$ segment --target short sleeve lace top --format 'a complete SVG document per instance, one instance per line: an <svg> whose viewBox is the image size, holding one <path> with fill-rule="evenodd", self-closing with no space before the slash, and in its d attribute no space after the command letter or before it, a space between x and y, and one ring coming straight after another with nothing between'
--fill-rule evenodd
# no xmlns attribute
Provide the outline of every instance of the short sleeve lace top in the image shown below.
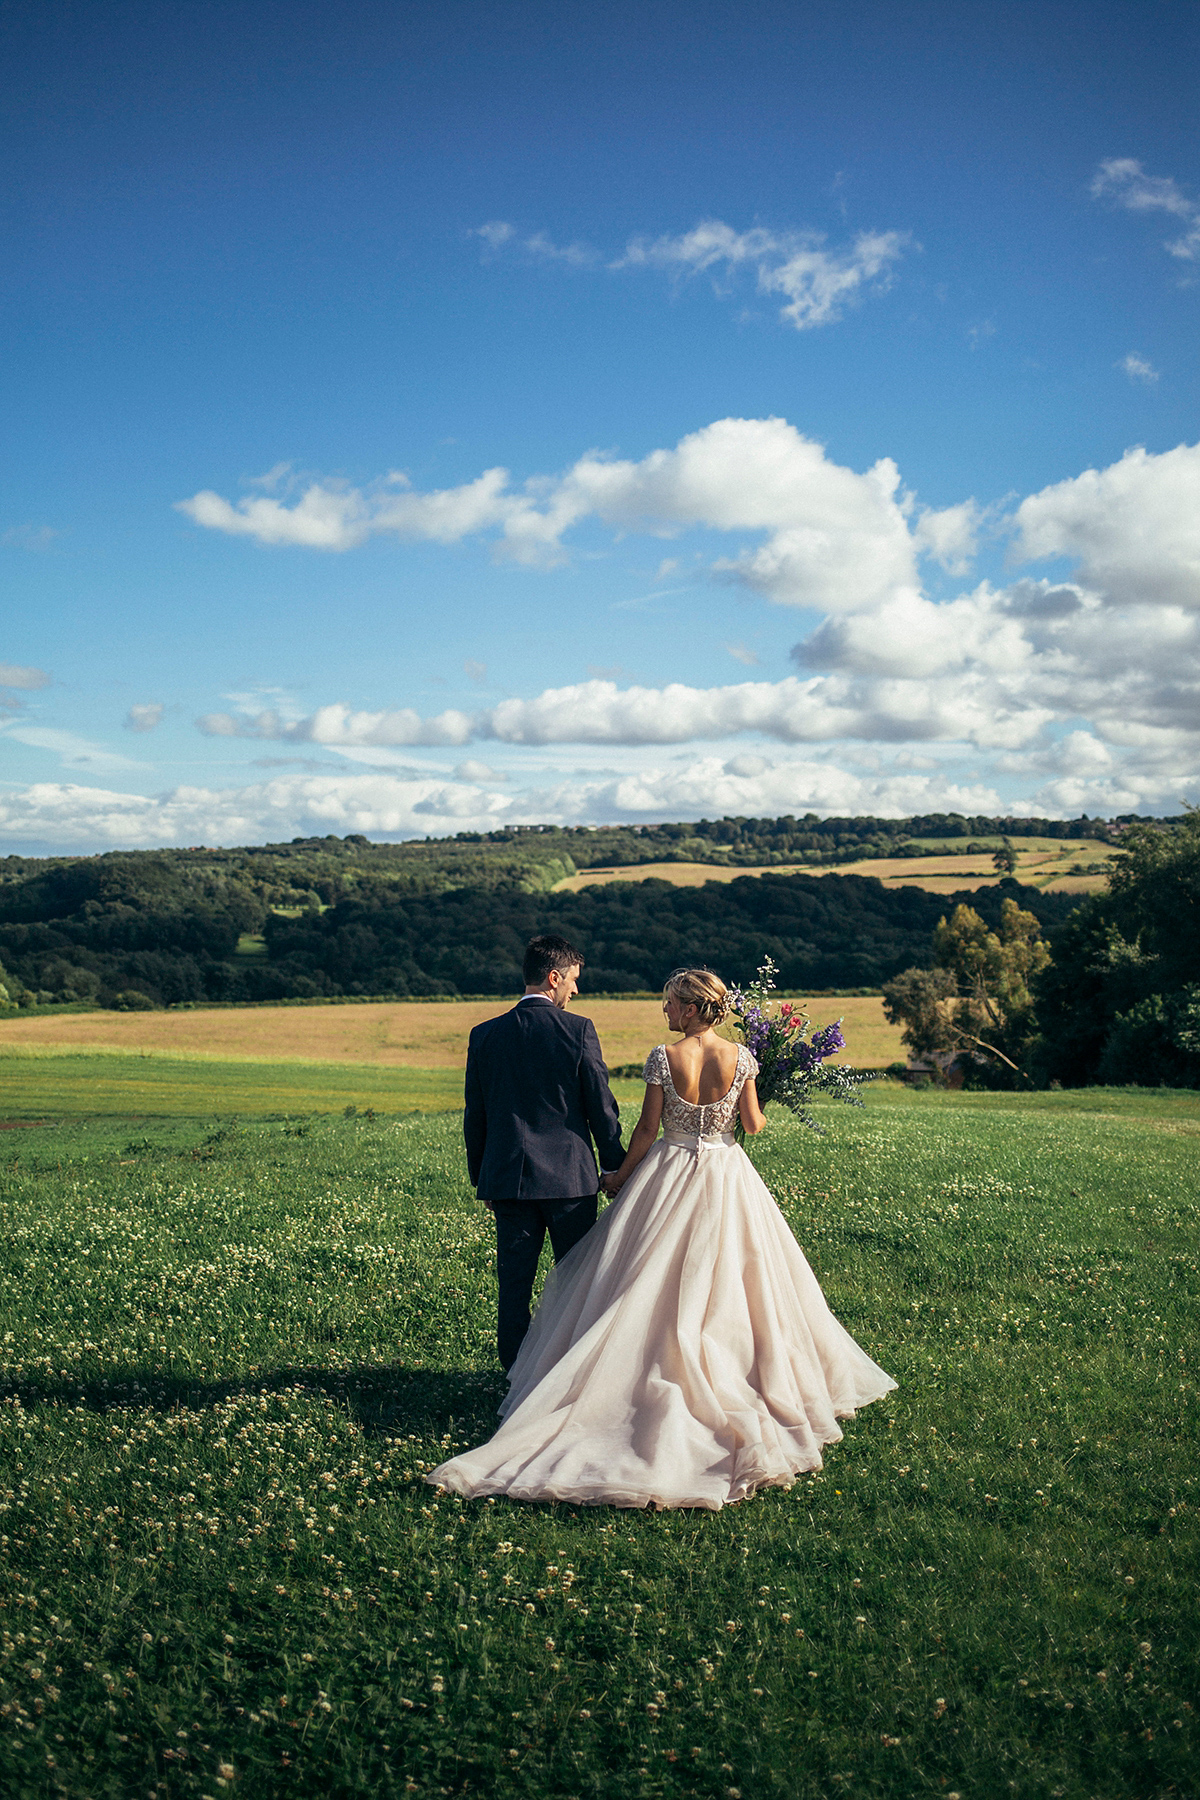
<svg viewBox="0 0 1200 1800"><path fill-rule="evenodd" d="M664 1093L663 1126L664 1131L695 1135L731 1132L737 1119L740 1094L745 1082L758 1075L759 1065L745 1046L739 1046L736 1069L731 1087L719 1100L705 1105L688 1103L680 1098L673 1084L665 1045L659 1045L650 1054L643 1069L643 1079L648 1084L663 1086Z"/></svg>

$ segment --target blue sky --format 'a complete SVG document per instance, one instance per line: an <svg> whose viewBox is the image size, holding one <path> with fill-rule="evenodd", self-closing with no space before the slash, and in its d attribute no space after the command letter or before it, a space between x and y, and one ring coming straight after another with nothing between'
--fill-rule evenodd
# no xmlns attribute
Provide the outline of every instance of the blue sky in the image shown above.
<svg viewBox="0 0 1200 1800"><path fill-rule="evenodd" d="M314 832L425 835L521 820L577 822L793 812L1173 812L1200 795L1200 467L1197 330L1200 319L1200 14L1182 5L705 5L45 4L0 13L9 95L3 126L5 418L0 517L0 851L273 840Z"/></svg>

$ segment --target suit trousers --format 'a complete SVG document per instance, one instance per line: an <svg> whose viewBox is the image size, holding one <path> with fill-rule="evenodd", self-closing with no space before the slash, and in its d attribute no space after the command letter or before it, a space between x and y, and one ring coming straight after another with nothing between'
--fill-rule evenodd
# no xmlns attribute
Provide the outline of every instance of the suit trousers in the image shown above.
<svg viewBox="0 0 1200 1800"><path fill-rule="evenodd" d="M548 1230L556 1264L590 1230L597 1217L597 1197L593 1195L574 1199L540 1200L497 1200L491 1203L496 1221L498 1269L498 1355L506 1371L513 1365L530 1323L530 1304L539 1257Z"/></svg>

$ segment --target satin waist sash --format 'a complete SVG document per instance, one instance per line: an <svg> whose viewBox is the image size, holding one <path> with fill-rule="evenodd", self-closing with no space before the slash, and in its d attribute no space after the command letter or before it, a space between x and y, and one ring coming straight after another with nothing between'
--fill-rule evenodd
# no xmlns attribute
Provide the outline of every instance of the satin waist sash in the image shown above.
<svg viewBox="0 0 1200 1800"><path fill-rule="evenodd" d="M668 1131L663 1134L663 1142L692 1150L695 1154L697 1163L704 1152L723 1147L733 1147L737 1140L732 1132L690 1133Z"/></svg>

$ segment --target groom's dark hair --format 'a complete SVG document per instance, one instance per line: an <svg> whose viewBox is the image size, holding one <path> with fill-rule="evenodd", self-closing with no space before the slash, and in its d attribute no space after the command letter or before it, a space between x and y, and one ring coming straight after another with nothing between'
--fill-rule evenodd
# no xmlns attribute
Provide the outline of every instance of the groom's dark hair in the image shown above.
<svg viewBox="0 0 1200 1800"><path fill-rule="evenodd" d="M523 962L523 973L526 986L543 986L551 969L564 973L577 964L581 969L584 962L583 954L564 937L552 933L534 937L526 947Z"/></svg>

